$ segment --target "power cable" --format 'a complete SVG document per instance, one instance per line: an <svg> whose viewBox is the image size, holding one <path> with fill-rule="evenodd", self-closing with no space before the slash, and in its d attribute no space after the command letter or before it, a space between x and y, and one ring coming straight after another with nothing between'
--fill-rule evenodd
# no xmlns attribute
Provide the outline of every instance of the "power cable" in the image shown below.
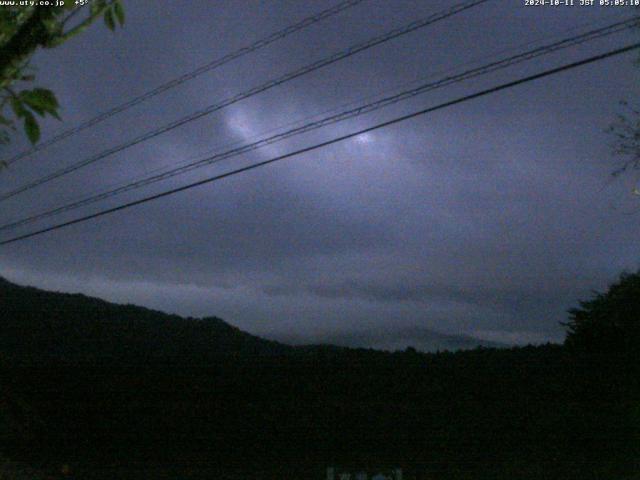
<svg viewBox="0 0 640 480"><path fill-rule="evenodd" d="M491 0L472 0L454 6L448 9L419 20L410 23L406 26L394 29L382 35L353 46L320 60L258 86L200 110L164 126L141 135L131 140L44 176L6 193L0 195L0 201L6 200L14 196L37 187L43 184L78 170L93 163L138 144L151 139L169 131L231 105L304 75L378 45L450 17L456 14Z"/></svg>
<svg viewBox="0 0 640 480"><path fill-rule="evenodd" d="M546 45L524 52L454 75L421 85L415 88L353 108L257 141L166 171L162 173L143 178L111 190L84 198L80 200L19 220L14 221L0 226L0 231L11 229L31 223L41 219L72 210L133 190L233 157L237 156L300 134L371 112L429 91L500 70L531 59L613 34L635 26L637 18L627 19Z"/></svg>
<svg viewBox="0 0 640 480"><path fill-rule="evenodd" d="M145 101L232 61L269 45L294 33L357 5L366 0L347 0L300 21L251 44L201 66L194 70L168 81L157 87L95 116L77 126L64 131L14 156L5 162L10 165L23 158L27 157L60 141L100 123L105 120ZM77 13L81 9L75 9L71 15Z"/></svg>
<svg viewBox="0 0 640 480"><path fill-rule="evenodd" d="M640 42L601 54L525 77L468 95L415 112L348 134L260 162L156 194L111 208L32 232L5 240L0 242L0 246L9 244L96 218L200 186L232 176L306 153L383 128L426 114L523 84L582 66L626 53L636 49L640 48Z"/></svg>

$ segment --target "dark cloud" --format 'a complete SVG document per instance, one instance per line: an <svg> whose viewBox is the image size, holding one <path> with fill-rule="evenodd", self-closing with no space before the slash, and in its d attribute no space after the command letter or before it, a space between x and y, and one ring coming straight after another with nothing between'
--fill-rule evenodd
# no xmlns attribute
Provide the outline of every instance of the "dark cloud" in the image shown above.
<svg viewBox="0 0 640 480"><path fill-rule="evenodd" d="M626 214L638 208L625 182L607 183L613 162L605 129L615 116L618 100L637 96L637 70L627 55L442 111L264 168L120 213L0 249L0 276L56 290L75 291L190 315L217 315L253 333L298 341L331 340L385 346L425 342L424 331L470 335L490 341L518 343L561 339L565 312L593 289L603 289L621 270L639 267L634 244L640 232L636 215ZM626 9L572 8L527 8L512 2L490 2L485 6L412 34L235 105L4 203L0 220L15 219L155 171L226 149L366 99L487 62L500 51L504 55L623 17ZM126 29L113 34L99 26L61 48L39 54L35 60L41 81L59 94L67 127L320 9L316 1L212 2L192 0L185 2L130 2ZM446 1L393 3L369 0L365 4L197 79L1 173L0 188L4 190L95 153L357 42L452 4ZM422 96L369 115L310 133L105 202L109 206L283 153L511 79L608 49L638 36L628 33ZM45 123L45 137L62 127L55 122Z"/></svg>

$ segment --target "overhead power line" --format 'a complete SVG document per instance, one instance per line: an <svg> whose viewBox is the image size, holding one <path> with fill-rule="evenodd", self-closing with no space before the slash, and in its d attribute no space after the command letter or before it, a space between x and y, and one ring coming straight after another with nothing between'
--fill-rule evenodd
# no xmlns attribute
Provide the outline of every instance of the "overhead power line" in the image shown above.
<svg viewBox="0 0 640 480"><path fill-rule="evenodd" d="M357 5L366 0L346 0L331 7L306 18L279 31L273 33L249 45L216 59L189 72L168 81L157 87L127 101L101 113L78 125L62 132L14 156L6 161L7 165L14 163L71 136L98 124L111 117L129 109L145 101L230 62L243 56L256 51L307 27L333 16ZM80 11L77 8L74 12Z"/></svg>
<svg viewBox="0 0 640 480"><path fill-rule="evenodd" d="M12 229L55 215L73 210L133 190L233 157L240 155L291 137L351 118L368 113L421 94L456 83L490 73L545 55L635 27L638 19L636 17L616 22L610 25L595 29L520 53L453 75L447 76L439 80L423 84L411 89L368 103L356 107L288 130L205 158L197 161L137 180L111 190L97 194L0 226L0 231Z"/></svg>
<svg viewBox="0 0 640 480"><path fill-rule="evenodd" d="M0 242L0 246L9 244L96 218L155 200L210 183L283 160L326 147L337 143L429 113L530 82L625 53L640 48L640 42L633 44L561 66L528 76L471 94L380 123L351 133L260 162L224 173L127 203L29 233L11 238Z"/></svg>
<svg viewBox="0 0 640 480"><path fill-rule="evenodd" d="M536 39L505 48L467 60L452 67L448 67L391 88L387 88L376 93L360 96L343 104L326 109L277 126L272 126L258 134L251 135L247 140L252 142L262 138L268 134L281 131L286 128L301 125L324 116L345 110L366 101L372 101L377 98L404 91L411 86L420 85L426 81L436 78L441 75L448 75L459 70L459 68L477 64L478 62L495 59L501 54L517 52L543 41L553 38L555 42L561 36L557 34L551 35L538 35ZM131 179L126 185L112 183L89 197L82 195L74 195L68 202L82 202L93 199L97 195L108 194L122 187L139 181L143 181L160 172L169 173L175 169L190 165L201 160L206 156L224 149L229 149L247 143L240 140L236 140L214 147L210 147L200 153L190 156L175 166L166 165L147 170L144 174ZM573 27L565 32L575 32L587 27L592 27L599 22L590 21L588 23ZM613 19L630 18L626 16L610 15L606 19ZM212 165L218 161L212 161Z"/></svg>
<svg viewBox="0 0 640 480"><path fill-rule="evenodd" d="M0 195L0 202L85 167L107 157L148 140L226 107L319 69L396 38L445 19L478 5L485 3L491 0L471 0L453 6L447 9L388 32L359 44L350 47L258 86L188 115L167 125L143 134L133 139L51 173L8 192Z"/></svg>

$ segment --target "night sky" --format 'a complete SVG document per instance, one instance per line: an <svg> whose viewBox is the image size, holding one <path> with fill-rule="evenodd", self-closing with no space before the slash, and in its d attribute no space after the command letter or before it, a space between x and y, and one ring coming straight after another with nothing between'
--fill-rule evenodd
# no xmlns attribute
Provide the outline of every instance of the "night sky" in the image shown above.
<svg viewBox="0 0 640 480"><path fill-rule="evenodd" d="M612 282L621 271L640 268L637 246L640 235L640 197L633 196L634 177L612 180L610 174L622 159L612 154L612 136L604 132L622 109L618 101L638 98L638 53L630 53L429 114L319 150L78 225L0 247L0 274L9 280L51 290L76 292L192 316L217 316L248 332L288 342L328 341L387 348L420 345L426 329L516 344L562 340L566 310ZM287 83L1 203L2 224L113 187L164 168L221 151L391 93L633 15L630 7L526 7L521 0L494 0ZM64 122L44 121L43 139L338 2L326 0L138 0L126 2L127 24L113 34L101 22L63 46L34 56L38 84L57 92ZM361 41L453 5L454 1L366 0L359 5L204 75L17 163L0 174L1 193ZM275 156L501 83L639 40L639 29L598 40L496 73L424 94L382 110L296 137L91 206L0 235L2 239ZM16 154L28 145L17 137L5 155Z"/></svg>

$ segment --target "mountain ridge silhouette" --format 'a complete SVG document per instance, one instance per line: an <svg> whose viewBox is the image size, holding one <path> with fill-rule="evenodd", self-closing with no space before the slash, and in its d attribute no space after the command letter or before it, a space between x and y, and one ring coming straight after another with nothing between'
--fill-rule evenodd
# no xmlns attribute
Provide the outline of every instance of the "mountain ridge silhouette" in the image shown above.
<svg viewBox="0 0 640 480"><path fill-rule="evenodd" d="M119 304L78 293L65 293L18 285L0 276L0 310L3 314L0 323L0 354L7 359L20 362L60 361L93 363L119 361L139 363L144 362L173 361L210 362L221 356L273 356L310 353L316 351L328 352L349 349L373 349L359 341L365 338L381 338L378 332L337 336L331 341L322 340L293 345L260 337L244 331L215 316L199 318L185 317L131 304ZM420 350L426 344L430 350L454 350L478 347L498 347L503 345L474 338L469 336L444 334L421 328L406 331L415 335L418 341L412 346ZM408 338L406 344L388 350L402 350L412 343Z"/></svg>

